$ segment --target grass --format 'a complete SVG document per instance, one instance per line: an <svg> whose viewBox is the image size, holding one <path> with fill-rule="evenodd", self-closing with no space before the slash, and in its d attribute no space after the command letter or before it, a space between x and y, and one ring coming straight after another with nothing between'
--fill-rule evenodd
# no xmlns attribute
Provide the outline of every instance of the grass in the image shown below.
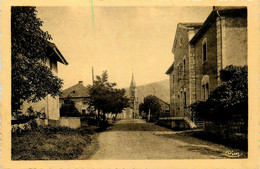
<svg viewBox="0 0 260 169"><path fill-rule="evenodd" d="M90 157L94 153L97 148L97 143L96 138L95 129L90 129L86 127L82 128L76 130L64 127L56 127L44 126L32 131L17 135L12 135L12 160L69 160L76 159L82 155L83 153L85 157ZM87 149L92 151L83 151Z"/></svg>

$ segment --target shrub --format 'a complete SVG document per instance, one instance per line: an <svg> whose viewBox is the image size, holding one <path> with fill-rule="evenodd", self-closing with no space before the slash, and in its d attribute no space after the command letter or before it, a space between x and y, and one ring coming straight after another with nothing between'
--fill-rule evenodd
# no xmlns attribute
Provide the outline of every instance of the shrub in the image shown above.
<svg viewBox="0 0 260 169"><path fill-rule="evenodd" d="M75 105L75 102L69 99L65 99L64 104L63 103L60 109L60 116L63 117L80 117L81 115L79 111L77 109Z"/></svg>
<svg viewBox="0 0 260 169"><path fill-rule="evenodd" d="M248 114L248 93L247 66L242 67L236 66L229 66L220 72L220 77L222 81L222 85L216 88L210 95L209 100L205 101L196 102L190 106L191 111L195 112L195 115L205 120L214 121L222 120L226 119L227 120L233 117L238 114L243 116L243 117L247 118Z"/></svg>

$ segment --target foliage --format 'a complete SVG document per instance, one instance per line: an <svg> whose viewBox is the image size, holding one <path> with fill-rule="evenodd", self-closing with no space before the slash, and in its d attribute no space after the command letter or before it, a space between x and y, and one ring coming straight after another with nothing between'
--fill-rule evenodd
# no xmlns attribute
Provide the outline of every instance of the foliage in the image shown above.
<svg viewBox="0 0 260 169"><path fill-rule="evenodd" d="M247 117L248 111L248 89L247 70L247 66L242 67L234 66L228 66L220 72L220 76L223 84L216 88L210 95L209 100L205 101L196 102L190 106L191 110L196 113L196 116L206 120L220 120L233 118L232 117L237 114L241 114L245 117Z"/></svg>
<svg viewBox="0 0 260 169"><path fill-rule="evenodd" d="M147 115L149 113L149 109L150 109L150 113L153 115L157 115L161 110L161 106L158 101L157 97L152 95L148 95L150 96L146 96L144 99L144 102L139 105L139 112L140 112L144 111Z"/></svg>
<svg viewBox="0 0 260 169"><path fill-rule="evenodd" d="M61 105L60 112L60 116L63 117L80 117L81 115L77 108L76 109L75 102L71 100L68 98L67 98L63 101L65 102Z"/></svg>
<svg viewBox="0 0 260 169"><path fill-rule="evenodd" d="M113 114L117 115L119 113L123 111L123 109L127 107L128 105L129 100L126 96L125 93L126 95L126 90L124 89L113 89L110 94L111 97L110 102L111 100L110 104L111 104L110 110ZM116 119L116 116L115 117Z"/></svg>
<svg viewBox="0 0 260 169"><path fill-rule="evenodd" d="M115 89L116 83L112 83L108 82L108 76L107 71L104 71L101 76L96 76L96 80L95 80L93 85L89 87L89 92L90 98L88 102L89 106L88 108L98 110L98 117L99 119L100 111L102 111L103 115L103 121L105 121L105 114L111 112L117 115L117 113L121 113L123 109L127 107L128 105L128 99L125 95L126 90L122 89Z"/></svg>
<svg viewBox="0 0 260 169"><path fill-rule="evenodd" d="M19 135L15 134L12 135L11 156L12 160L67 160L78 159L79 156L84 154L85 157L88 158L96 151L97 147L96 135L93 136L94 132L86 128L72 129L65 127L42 126L34 130L26 132L26 134ZM86 146L89 147L89 151L84 151L86 148Z"/></svg>
<svg viewBox="0 0 260 169"><path fill-rule="evenodd" d="M49 94L54 97L60 93L60 89L62 86L62 80L55 76L45 64L47 60L49 40L52 38L48 33L41 30L40 28L42 25L43 21L36 17L36 11L35 7L11 7L11 49L12 55L11 59L12 63L12 72L11 70L12 78L12 112L18 111L20 107L25 100L36 102L47 96Z"/></svg>

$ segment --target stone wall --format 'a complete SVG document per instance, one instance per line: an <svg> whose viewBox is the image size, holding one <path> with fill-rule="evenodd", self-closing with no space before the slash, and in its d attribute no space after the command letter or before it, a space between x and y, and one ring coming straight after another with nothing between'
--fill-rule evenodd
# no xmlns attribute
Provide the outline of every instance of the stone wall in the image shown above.
<svg viewBox="0 0 260 169"><path fill-rule="evenodd" d="M187 115L188 111L187 107L184 102L185 98L184 93L186 93L186 105L190 105L189 88L189 44L188 46L189 38L189 32L187 28L179 27L178 28L176 32L176 48L174 54L174 91L175 98L174 96L175 117L183 117Z"/></svg>
<svg viewBox="0 0 260 169"><path fill-rule="evenodd" d="M245 144L247 143L248 135L248 121L246 117L247 116L243 116L239 115L235 117L228 121L209 122L209 121L204 122L204 129L206 134L213 136L217 137L216 138L225 140L228 142L242 143Z"/></svg>
<svg viewBox="0 0 260 169"><path fill-rule="evenodd" d="M203 35L196 43L195 46L196 69L196 101L203 100L202 91L202 79L204 75L208 75L209 77L209 86L210 92L214 90L218 85L217 78L217 41L216 26L216 22L212 22L209 27L207 31ZM206 61L201 60L203 56L202 51L202 47L203 43L206 43L206 49L207 57Z"/></svg>
<svg viewBox="0 0 260 169"><path fill-rule="evenodd" d="M59 121L60 122L60 126L64 127L68 127L74 129L81 127L81 124L80 117L68 117L64 118L66 117L61 117Z"/></svg>

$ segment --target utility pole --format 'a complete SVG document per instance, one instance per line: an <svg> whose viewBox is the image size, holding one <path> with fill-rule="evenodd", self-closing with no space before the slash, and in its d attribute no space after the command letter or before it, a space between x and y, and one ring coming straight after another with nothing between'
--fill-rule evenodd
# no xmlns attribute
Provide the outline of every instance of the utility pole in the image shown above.
<svg viewBox="0 0 260 169"><path fill-rule="evenodd" d="M92 83L94 86L94 67L92 65Z"/></svg>

